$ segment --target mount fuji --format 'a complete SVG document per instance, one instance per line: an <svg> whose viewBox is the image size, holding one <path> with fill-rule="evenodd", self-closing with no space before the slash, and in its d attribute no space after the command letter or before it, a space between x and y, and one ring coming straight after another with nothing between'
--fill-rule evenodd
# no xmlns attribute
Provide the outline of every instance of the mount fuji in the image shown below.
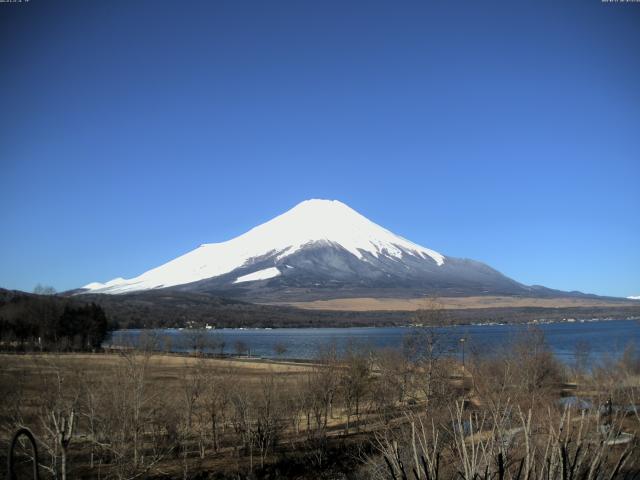
<svg viewBox="0 0 640 480"><path fill-rule="evenodd" d="M427 295L458 296L485 295L552 296L559 292L536 286L528 287L511 279L485 264L472 260L449 257L403 238L376 224L341 202L315 199L304 201L285 213L227 242L205 244L169 262L130 279L117 278L105 283L94 282L84 286L76 293L117 294L154 290L164 290L220 294L229 297L268 302L317 300L366 296L390 298L408 298Z"/></svg>

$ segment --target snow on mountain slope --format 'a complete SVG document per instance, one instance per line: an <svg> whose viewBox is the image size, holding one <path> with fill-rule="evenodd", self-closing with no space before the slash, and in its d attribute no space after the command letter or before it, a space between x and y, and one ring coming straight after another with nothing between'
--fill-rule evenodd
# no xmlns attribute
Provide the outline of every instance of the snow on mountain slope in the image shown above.
<svg viewBox="0 0 640 480"><path fill-rule="evenodd" d="M285 258L306 247L318 243L326 242L344 249L360 260L366 261L366 252L377 258L382 257L401 259L405 256L431 260L441 267L445 262L445 256L400 237L372 222L343 203L329 200L307 200L281 215L231 240L220 243L206 244L161 266L128 280L120 278L112 280L104 284L93 282L83 287L87 292L115 294L180 285L216 277L271 256L278 260ZM280 272L274 268L267 269L237 278L235 283L261 280L277 276Z"/></svg>
<svg viewBox="0 0 640 480"><path fill-rule="evenodd" d="M255 281L259 280L263 280L276 277L281 273L277 267L271 267L266 269L261 270L245 275L238 277L233 283L235 284L245 282Z"/></svg>
<svg viewBox="0 0 640 480"><path fill-rule="evenodd" d="M627 299L634 300L640 300L640 295L636 296L628 296Z"/></svg>

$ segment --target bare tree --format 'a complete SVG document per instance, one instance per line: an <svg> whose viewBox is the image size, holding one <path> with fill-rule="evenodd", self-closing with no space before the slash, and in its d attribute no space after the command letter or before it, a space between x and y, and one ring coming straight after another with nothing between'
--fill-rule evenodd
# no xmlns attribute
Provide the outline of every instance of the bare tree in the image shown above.
<svg viewBox="0 0 640 480"><path fill-rule="evenodd" d="M33 293L40 295L54 295L56 294L56 290L54 287L45 285L38 283L34 288Z"/></svg>
<svg viewBox="0 0 640 480"><path fill-rule="evenodd" d="M274 345L274 352L278 358L282 358L284 355L288 350L288 348L286 344L281 342L279 342Z"/></svg>
<svg viewBox="0 0 640 480"><path fill-rule="evenodd" d="M184 373L180 378L180 383L182 398L182 404L186 425L189 430L191 429L197 404L202 396L205 386L204 366L201 361L192 362L184 361Z"/></svg>
<svg viewBox="0 0 640 480"><path fill-rule="evenodd" d="M139 477L144 475L174 449L175 444L171 444L171 438L177 438L177 427L173 407L168 403L164 402L159 390L161 386L148 380L149 372L152 355L152 350L123 350L120 355L118 364L113 368L109 383L105 385L100 398L100 416L98 428L98 445L108 459L114 476L119 479L130 479Z"/></svg>
<svg viewBox="0 0 640 480"><path fill-rule="evenodd" d="M39 418L42 426L42 442L51 459L48 469L56 478L59 473L61 480L66 480L68 471L68 451L75 432L78 404L80 393L77 388L78 383L71 378L78 374L63 367L57 356L41 361L40 368L41 396L42 400Z"/></svg>
<svg viewBox="0 0 640 480"><path fill-rule="evenodd" d="M217 331L206 330L207 335L207 339L205 348L212 353L216 353L221 356L225 355L224 354L224 350L226 345L223 334Z"/></svg>
<svg viewBox="0 0 640 480"><path fill-rule="evenodd" d="M589 366L589 361L591 353L591 345L586 341L580 340L576 342L574 348L574 352L573 366L576 377L580 377L587 373Z"/></svg>
<svg viewBox="0 0 640 480"><path fill-rule="evenodd" d="M346 412L346 417L345 434L349 434L351 416L355 416L356 422L356 428L359 432L360 426L361 405L369 389L370 385L371 365L371 356L368 350L358 346L352 344L348 345L343 358L344 367L340 372L340 386Z"/></svg>
<svg viewBox="0 0 640 480"><path fill-rule="evenodd" d="M373 406L380 419L386 424L398 415L398 410L404 408L404 403L409 391L412 365L400 350L394 349L385 349L375 352L374 361L372 368L372 378L370 387Z"/></svg>
<svg viewBox="0 0 640 480"><path fill-rule="evenodd" d="M182 330L180 335L179 344L182 349L195 355L201 355L209 345L208 332L204 329L189 329L185 330Z"/></svg>
<svg viewBox="0 0 640 480"><path fill-rule="evenodd" d="M339 384L339 363L335 344L321 346L316 356L314 368L308 373L305 379L305 391L307 396L305 404L307 423L307 441L312 446L313 458L317 465L321 465L325 458L327 442L327 426Z"/></svg>
<svg viewBox="0 0 640 480"><path fill-rule="evenodd" d="M243 449L249 458L249 471L253 471L253 459L255 444L255 431L252 427L252 423L254 418L253 405L251 399L253 394L246 384L235 384L230 396L230 403L232 407L232 418L235 431L241 441Z"/></svg>
<svg viewBox="0 0 640 480"><path fill-rule="evenodd" d="M563 369L547 345L543 332L537 328L528 328L519 335L512 347L510 354L510 360L517 375L513 377L516 389L515 393L519 396L518 400L520 405L525 409L534 409L541 399L548 398L563 378Z"/></svg>
<svg viewBox="0 0 640 480"><path fill-rule="evenodd" d="M246 355L249 350L249 349L248 345L243 341L239 340L235 342L234 347L235 351L238 356Z"/></svg>
<svg viewBox="0 0 640 480"><path fill-rule="evenodd" d="M224 369L219 372L211 370L205 372L203 397L205 410L210 428L212 446L214 451L218 451L221 447L221 431L224 431L226 417L230 399L230 394L234 377L236 376L236 372L232 369Z"/></svg>
<svg viewBox="0 0 640 480"><path fill-rule="evenodd" d="M282 381L278 379L275 373L272 371L263 377L259 390L256 394L253 407L255 418L253 438L258 449L260 456L261 467L264 467L264 463L267 456L276 444L284 426L284 417L285 417Z"/></svg>

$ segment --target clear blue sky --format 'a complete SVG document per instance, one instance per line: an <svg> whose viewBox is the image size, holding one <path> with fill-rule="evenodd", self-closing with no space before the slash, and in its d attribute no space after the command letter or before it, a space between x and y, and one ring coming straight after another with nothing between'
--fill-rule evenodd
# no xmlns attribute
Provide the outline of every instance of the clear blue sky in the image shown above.
<svg viewBox="0 0 640 480"><path fill-rule="evenodd" d="M479 259L524 283L617 296L640 295L640 4L602 3L598 0L515 2L511 1L365 2L325 1L33 1L0 5L0 287L30 290L39 282L63 290L119 276L131 277L204 243L229 239L309 198L339 199L390 230L444 254Z"/></svg>

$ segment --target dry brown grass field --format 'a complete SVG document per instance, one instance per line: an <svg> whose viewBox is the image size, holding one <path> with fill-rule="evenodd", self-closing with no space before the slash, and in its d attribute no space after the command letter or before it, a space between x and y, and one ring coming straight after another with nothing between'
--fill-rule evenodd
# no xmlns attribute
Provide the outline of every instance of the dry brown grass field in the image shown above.
<svg viewBox="0 0 640 480"><path fill-rule="evenodd" d="M519 307L562 308L577 307L616 307L628 305L633 306L638 304L631 301L582 298L539 298L488 296L478 296L474 297L438 297L437 302L443 309L465 309ZM423 298L402 299L398 298L341 298L343 299L321 300L302 302L292 302L285 304L305 309L318 310L351 311L413 311L423 309L430 300Z"/></svg>

